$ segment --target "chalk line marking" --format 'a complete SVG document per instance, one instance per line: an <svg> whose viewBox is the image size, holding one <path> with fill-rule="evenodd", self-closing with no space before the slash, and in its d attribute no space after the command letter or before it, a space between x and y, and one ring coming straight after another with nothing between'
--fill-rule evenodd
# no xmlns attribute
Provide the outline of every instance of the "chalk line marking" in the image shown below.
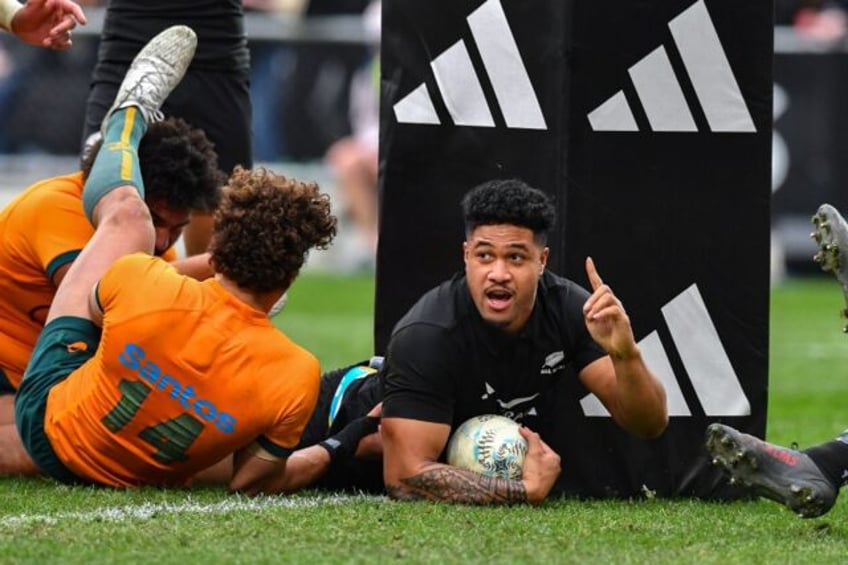
<svg viewBox="0 0 848 565"><path fill-rule="evenodd" d="M119 522L134 520L146 520L166 514L223 514L231 512L256 511L278 508L309 508L327 505L341 505L359 502L375 501L379 502L389 500L384 496L362 495L325 495L313 497L301 497L269 496L252 498L238 497L214 503L204 503L192 501L154 503L148 502L137 505L99 508L88 511L68 512L60 512L49 514L24 514L0 518L0 528L39 524L55 525L65 521L86 522L96 522L100 521Z"/></svg>

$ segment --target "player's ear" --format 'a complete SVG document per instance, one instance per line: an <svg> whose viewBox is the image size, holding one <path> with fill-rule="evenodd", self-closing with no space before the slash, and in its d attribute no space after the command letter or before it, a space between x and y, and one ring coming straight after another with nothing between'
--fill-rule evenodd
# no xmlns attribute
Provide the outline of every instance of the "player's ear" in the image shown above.
<svg viewBox="0 0 848 565"><path fill-rule="evenodd" d="M550 251L549 247L545 246L543 249L540 256L540 267L539 274L541 275L544 271L549 257Z"/></svg>

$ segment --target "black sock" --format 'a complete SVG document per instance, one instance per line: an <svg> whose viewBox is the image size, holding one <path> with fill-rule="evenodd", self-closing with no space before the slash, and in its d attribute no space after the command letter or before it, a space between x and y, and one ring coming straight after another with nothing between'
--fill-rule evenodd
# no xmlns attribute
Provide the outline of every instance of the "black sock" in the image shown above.
<svg viewBox="0 0 848 565"><path fill-rule="evenodd" d="M807 454L820 469L827 478L838 488L848 482L848 429L843 434L836 439L832 441L818 445L803 451L803 453Z"/></svg>

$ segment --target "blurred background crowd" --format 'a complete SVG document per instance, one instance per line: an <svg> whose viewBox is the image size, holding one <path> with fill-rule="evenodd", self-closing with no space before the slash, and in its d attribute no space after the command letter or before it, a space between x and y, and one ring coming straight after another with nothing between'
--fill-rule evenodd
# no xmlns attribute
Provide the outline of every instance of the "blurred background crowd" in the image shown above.
<svg viewBox="0 0 848 565"><path fill-rule="evenodd" d="M251 58L250 85L255 163L278 164L277 169L317 181L334 194L343 229L334 247L333 266L347 271L372 270L377 237L377 152L378 140L380 0L244 0L245 24ZM775 33L775 145L773 170L774 258L773 277L781 279L788 266L809 270L808 216L819 202L830 201L842 209L848 204L843 187L848 177L841 155L848 146L847 124L841 124L841 68L848 52L848 0L775 0L775 23L780 33ZM0 137L0 205L33 180L75 169L80 150L86 100L98 51L100 26L107 0L78 0L89 16L89 24L74 31L74 46L68 53L33 48L0 33ZM838 62L817 55L840 53Z"/></svg>
<svg viewBox="0 0 848 565"><path fill-rule="evenodd" d="M250 75L254 161L258 164L277 164L276 170L318 181L338 198L337 214L343 216L347 246L337 254L336 265L347 270L372 269L376 234L376 196L379 87L378 54L380 35L380 4L378 0L244 0L245 24L251 60ZM74 170L81 149L86 101L98 52L100 26L107 0L77 0L87 14L89 25L75 29L72 49L64 53L27 46L9 34L0 34L0 121L0 170L5 170L3 187L7 193L22 189L30 180Z"/></svg>

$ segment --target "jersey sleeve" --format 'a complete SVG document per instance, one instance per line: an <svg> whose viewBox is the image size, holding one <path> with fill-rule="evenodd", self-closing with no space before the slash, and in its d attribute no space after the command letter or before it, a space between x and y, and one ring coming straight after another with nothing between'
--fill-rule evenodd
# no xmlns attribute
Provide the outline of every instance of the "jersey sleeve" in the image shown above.
<svg viewBox="0 0 848 565"><path fill-rule="evenodd" d="M30 245L41 266L50 278L60 267L74 261L93 234L93 228L83 214L81 201L78 196L69 191L53 190L37 192L37 197L28 200L26 207L17 211L25 214L18 217L30 239ZM73 181L62 178L50 181L57 183ZM45 214L43 210L50 210L50 214Z"/></svg>
<svg viewBox="0 0 848 565"><path fill-rule="evenodd" d="M382 410L383 417L406 418L448 424L452 423L455 398L455 379L462 377L453 374L449 361L454 350L442 328L425 324L414 324L399 330L392 338L389 345L384 368L384 379L385 393Z"/></svg>

